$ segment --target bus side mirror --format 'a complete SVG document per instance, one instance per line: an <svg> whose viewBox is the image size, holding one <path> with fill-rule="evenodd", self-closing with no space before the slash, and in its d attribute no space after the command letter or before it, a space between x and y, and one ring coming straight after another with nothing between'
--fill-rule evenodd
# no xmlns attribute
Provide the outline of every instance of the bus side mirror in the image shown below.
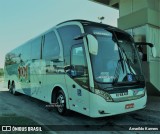
<svg viewBox="0 0 160 134"><path fill-rule="evenodd" d="M154 58L157 56L156 49L155 47L152 47L152 54Z"/></svg>
<svg viewBox="0 0 160 134"><path fill-rule="evenodd" d="M97 55L98 53L98 41L97 40L93 35L89 34L87 36L88 42L89 52L94 55Z"/></svg>
<svg viewBox="0 0 160 134"><path fill-rule="evenodd" d="M138 46L143 45L147 45L151 47L152 54L155 59L156 56L157 55L155 46L151 43L141 42L136 42L135 45Z"/></svg>

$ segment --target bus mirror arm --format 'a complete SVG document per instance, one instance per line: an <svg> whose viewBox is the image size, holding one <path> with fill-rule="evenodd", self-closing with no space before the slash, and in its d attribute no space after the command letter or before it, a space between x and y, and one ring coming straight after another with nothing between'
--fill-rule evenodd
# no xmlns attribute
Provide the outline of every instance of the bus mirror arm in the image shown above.
<svg viewBox="0 0 160 134"><path fill-rule="evenodd" d="M147 45L151 47L151 48L155 46L151 43L143 42L135 42L135 45L138 46L143 45Z"/></svg>
<svg viewBox="0 0 160 134"><path fill-rule="evenodd" d="M83 33L80 35L75 37L74 40L79 40L84 38L82 37L85 37L89 34L87 33Z"/></svg>
<svg viewBox="0 0 160 134"><path fill-rule="evenodd" d="M152 48L152 54L154 58L157 56L156 48L155 47L152 43L142 42L135 42L135 44L136 46L147 45Z"/></svg>

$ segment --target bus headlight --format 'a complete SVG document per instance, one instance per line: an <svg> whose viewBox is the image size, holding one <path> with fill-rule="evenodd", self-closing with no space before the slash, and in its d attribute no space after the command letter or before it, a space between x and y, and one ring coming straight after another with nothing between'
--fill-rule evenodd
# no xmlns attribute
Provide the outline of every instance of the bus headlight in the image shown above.
<svg viewBox="0 0 160 134"><path fill-rule="evenodd" d="M95 90L95 94L96 94L102 97L108 102L112 102L113 100L111 96L106 92L102 90L96 89Z"/></svg>

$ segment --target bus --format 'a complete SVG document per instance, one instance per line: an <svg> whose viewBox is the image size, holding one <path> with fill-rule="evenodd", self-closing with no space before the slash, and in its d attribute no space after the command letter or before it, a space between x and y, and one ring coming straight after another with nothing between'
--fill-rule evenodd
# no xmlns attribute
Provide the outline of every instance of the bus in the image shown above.
<svg viewBox="0 0 160 134"><path fill-rule="evenodd" d="M58 114L65 115L69 109L70 110L92 117L102 117L120 114L129 112L145 108L147 99L145 80L142 70L140 56L136 48L135 43L131 35L117 28L100 23L93 22L85 20L71 20L58 24L47 31L28 41L5 55L5 64L4 68L6 85L8 85L9 92L15 95L18 93L24 94L38 99L48 103L52 106L56 107Z"/></svg>

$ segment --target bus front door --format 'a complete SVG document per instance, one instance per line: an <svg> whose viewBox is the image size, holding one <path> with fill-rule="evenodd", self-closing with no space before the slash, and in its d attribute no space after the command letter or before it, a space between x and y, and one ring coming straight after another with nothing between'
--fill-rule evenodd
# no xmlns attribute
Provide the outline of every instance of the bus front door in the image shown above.
<svg viewBox="0 0 160 134"><path fill-rule="evenodd" d="M83 46L81 45L76 45L72 47L71 52L71 64L68 75L66 77L66 82L68 90L69 96L69 101L70 109L84 114L87 115L89 115L89 84L88 71L86 59Z"/></svg>

